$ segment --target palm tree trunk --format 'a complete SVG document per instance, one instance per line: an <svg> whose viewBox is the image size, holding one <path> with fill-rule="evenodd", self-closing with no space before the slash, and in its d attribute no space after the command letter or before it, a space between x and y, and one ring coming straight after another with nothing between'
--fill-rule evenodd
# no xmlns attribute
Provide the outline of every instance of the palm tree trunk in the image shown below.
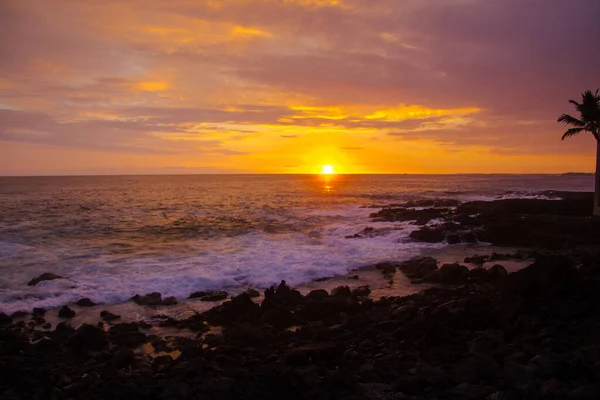
<svg viewBox="0 0 600 400"><path fill-rule="evenodd" d="M595 188L594 207L593 214L596 216L600 216L600 140L597 138L597 157L596 161L595 184Z"/></svg>

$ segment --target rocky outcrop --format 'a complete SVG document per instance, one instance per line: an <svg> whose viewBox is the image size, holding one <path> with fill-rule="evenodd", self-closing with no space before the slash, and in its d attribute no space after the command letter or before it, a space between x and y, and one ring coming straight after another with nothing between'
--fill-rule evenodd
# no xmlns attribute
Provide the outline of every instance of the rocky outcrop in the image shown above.
<svg viewBox="0 0 600 400"><path fill-rule="evenodd" d="M30 280L28 283L29 286L34 286L41 282L46 281L48 281L58 279L66 279L61 276L57 275L53 273L43 273L37 277Z"/></svg>

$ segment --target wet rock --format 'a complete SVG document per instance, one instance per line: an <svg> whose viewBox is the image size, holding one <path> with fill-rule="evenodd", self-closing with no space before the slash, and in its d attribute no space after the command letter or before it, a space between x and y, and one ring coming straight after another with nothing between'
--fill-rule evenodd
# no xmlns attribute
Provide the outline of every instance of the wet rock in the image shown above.
<svg viewBox="0 0 600 400"><path fill-rule="evenodd" d="M44 308L40 308L36 307L34 308L33 309L32 314L35 316L44 316L46 312L46 309Z"/></svg>
<svg viewBox="0 0 600 400"><path fill-rule="evenodd" d="M347 278L347 279L352 280L358 280L359 278L359 276L357 275L349 275Z"/></svg>
<svg viewBox="0 0 600 400"><path fill-rule="evenodd" d="M113 354L111 361L111 366L116 369L120 369L125 368L130 366L134 363L135 355L133 351L127 348L118 348Z"/></svg>
<svg viewBox="0 0 600 400"><path fill-rule="evenodd" d="M490 355L475 355L477 356L472 356L461 361L456 368L456 377L459 382L474 384L481 382L495 382L499 373L500 369L496 361Z"/></svg>
<svg viewBox="0 0 600 400"><path fill-rule="evenodd" d="M72 309L65 305L59 310L58 315L61 318L72 318L77 314Z"/></svg>
<svg viewBox="0 0 600 400"><path fill-rule="evenodd" d="M267 310L273 308L289 308L296 307L304 301L304 298L301 293L296 290L289 287L285 281L281 281L280 285L276 288L273 286L265 290L264 295L264 299L261 305L261 309Z"/></svg>
<svg viewBox="0 0 600 400"><path fill-rule="evenodd" d="M46 336L44 336L39 339L33 342L32 344L33 348L37 351L44 352L50 352L58 350L60 348L60 344L56 341Z"/></svg>
<svg viewBox="0 0 600 400"><path fill-rule="evenodd" d="M431 282L446 284L458 284L463 283L467 280L469 276L469 272L468 268L459 264L456 263L452 264L445 264L438 270L433 272L424 279Z"/></svg>
<svg viewBox="0 0 600 400"><path fill-rule="evenodd" d="M191 299L200 298L208 295L212 292L208 291L198 291L193 293L188 296L188 299Z"/></svg>
<svg viewBox="0 0 600 400"><path fill-rule="evenodd" d="M228 296L227 292L223 291L216 291L208 294L204 296L200 297L200 301L209 302L213 302L218 301L225 300Z"/></svg>
<svg viewBox="0 0 600 400"><path fill-rule="evenodd" d="M106 310L104 310L100 312L100 316L102 320L107 321L107 322L110 321L116 320L121 318L120 315L117 315L110 312Z"/></svg>
<svg viewBox="0 0 600 400"><path fill-rule="evenodd" d="M154 293L147 294L143 296L141 296L137 294L130 299L132 300L139 305L150 306L154 306L161 305L162 303L162 298L161 294L157 292L152 292Z"/></svg>
<svg viewBox="0 0 600 400"><path fill-rule="evenodd" d="M488 274L492 280L497 280L502 279L508 276L508 271L502 265L496 264L488 270Z"/></svg>
<svg viewBox="0 0 600 400"><path fill-rule="evenodd" d="M351 291L348 286L338 286L331 291L331 295L332 297L345 298L350 298L351 296Z"/></svg>
<svg viewBox="0 0 600 400"><path fill-rule="evenodd" d="M327 291L323 289L317 289L309 292L306 296L307 299L310 299L318 301L329 297L329 295Z"/></svg>
<svg viewBox="0 0 600 400"><path fill-rule="evenodd" d="M421 257L419 258L415 258L400 264L399 269L407 276L413 279L423 279L430 275L434 271L438 270L437 262L434 258L428 257Z"/></svg>
<svg viewBox="0 0 600 400"><path fill-rule="evenodd" d="M482 265L490 258L486 255L477 255L470 257L466 257L464 260L465 263L470 263L480 265Z"/></svg>
<svg viewBox="0 0 600 400"><path fill-rule="evenodd" d="M252 298L260 297L260 292L252 288L247 288L244 293L249 297Z"/></svg>
<svg viewBox="0 0 600 400"><path fill-rule="evenodd" d="M102 329L92 325L84 324L76 330L67 340L67 345L78 350L88 349L89 350L101 350L107 346L108 342L106 336L106 332Z"/></svg>
<svg viewBox="0 0 600 400"><path fill-rule="evenodd" d="M57 275L53 273L44 273L33 279L28 282L29 287L30 286L34 286L41 282L46 281L58 279L66 279L61 276Z"/></svg>
<svg viewBox="0 0 600 400"><path fill-rule="evenodd" d="M123 346L131 348L135 348L139 346L147 341L146 335L138 330L137 324L133 323L123 323L114 326L109 329L108 333L110 341L115 344L119 346Z"/></svg>
<svg viewBox="0 0 600 400"><path fill-rule="evenodd" d="M20 318L24 317L28 315L28 313L24 311L15 311L11 316L11 317L17 319L15 318Z"/></svg>
<svg viewBox="0 0 600 400"><path fill-rule="evenodd" d="M290 365L298 366L301 365L306 365L312 363L317 363L325 361L330 361L336 358L340 353L340 349L338 345L334 343L315 343L296 347L287 351L284 357L286 362Z"/></svg>
<svg viewBox="0 0 600 400"><path fill-rule="evenodd" d="M242 294L234 297L231 300L211 309L203 314L207 319L208 322L214 325L219 325L228 326L243 322L254 324L258 323L260 320L261 306L252 301L252 300L247 294L243 293Z"/></svg>
<svg viewBox="0 0 600 400"><path fill-rule="evenodd" d="M532 368L518 363L513 361L509 361L504 363L503 374L507 382L515 386L522 386L527 385L531 381L533 377L533 373Z"/></svg>
<svg viewBox="0 0 600 400"><path fill-rule="evenodd" d="M368 287L370 286L359 286L359 287L352 289L351 294L355 297L364 297L368 296L371 292L371 289Z"/></svg>
<svg viewBox="0 0 600 400"><path fill-rule="evenodd" d="M79 300L75 303L75 304L82 307L91 307L97 305L93 301L88 298L83 298Z"/></svg>
<svg viewBox="0 0 600 400"><path fill-rule="evenodd" d="M354 303L348 298L344 298L329 296L331 297L318 301L310 299L303 304L294 314L306 321L320 321L334 314L345 311Z"/></svg>
<svg viewBox="0 0 600 400"><path fill-rule="evenodd" d="M375 265L375 268L382 272L385 275L391 275L395 273L398 265L396 263L386 262L382 262Z"/></svg>
<svg viewBox="0 0 600 400"><path fill-rule="evenodd" d="M177 299L173 296L168 296L170 297L166 297L162 302L162 305L169 306L178 304L178 303Z"/></svg>
<svg viewBox="0 0 600 400"><path fill-rule="evenodd" d="M431 243L439 243L445 240L445 235L444 230L438 227L432 228L426 226L418 230L412 232L409 236L411 239L422 242Z"/></svg>
<svg viewBox="0 0 600 400"><path fill-rule="evenodd" d="M291 311L284 309L270 309L265 312L262 316L261 320L265 323L280 328L286 328L291 326L296 323L296 319Z"/></svg>

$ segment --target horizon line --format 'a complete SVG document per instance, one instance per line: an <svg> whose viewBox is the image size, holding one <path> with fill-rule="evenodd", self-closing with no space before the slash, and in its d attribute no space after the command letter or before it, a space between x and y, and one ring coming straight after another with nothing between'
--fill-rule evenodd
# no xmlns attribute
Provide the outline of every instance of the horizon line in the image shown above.
<svg viewBox="0 0 600 400"><path fill-rule="evenodd" d="M242 172L234 173L229 172L225 173L147 173L87 174L58 174L36 175L0 175L0 178L29 178L64 177L115 177L138 176L262 176L266 175L281 176L314 176L326 175L319 173L240 173ZM336 173L332 175L343 176L357 175L391 176L395 175L402 176L411 175L415 176L432 175L553 175L557 176L572 175L594 175L594 172L577 172L570 171L566 172L552 173L538 172L516 173L501 172L489 173Z"/></svg>

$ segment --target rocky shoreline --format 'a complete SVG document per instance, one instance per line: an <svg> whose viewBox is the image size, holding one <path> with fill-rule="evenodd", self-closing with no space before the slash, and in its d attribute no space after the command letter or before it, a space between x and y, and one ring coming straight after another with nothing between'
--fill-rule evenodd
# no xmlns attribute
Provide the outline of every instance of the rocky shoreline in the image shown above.
<svg viewBox="0 0 600 400"><path fill-rule="evenodd" d="M369 287L338 287L331 290L315 289L305 295L283 284L266 290L261 303L253 301L249 292L238 295L212 309L180 319L164 317L151 324L121 321L108 313L96 322L73 328L67 318L52 330L43 329L44 310L35 310L23 320L0 314L0 398L5 399L309 399L600 399L600 219L591 217L592 194L552 192L563 200L505 200L456 204L447 201L429 205L407 204L384 208L372 214L374 219L389 221L411 220L423 227L412 233L413 240L457 242L486 241L492 244L529 247L528 254L536 260L528 267L510 274L501 263L524 257L522 253L494 254L483 257L473 254L463 263L440 264L432 257L421 257L405 263L384 263L376 266L385 277L406 276L418 283L431 283L437 286L409 296L371 299ZM156 327L189 331L187 336L155 335Z"/></svg>

